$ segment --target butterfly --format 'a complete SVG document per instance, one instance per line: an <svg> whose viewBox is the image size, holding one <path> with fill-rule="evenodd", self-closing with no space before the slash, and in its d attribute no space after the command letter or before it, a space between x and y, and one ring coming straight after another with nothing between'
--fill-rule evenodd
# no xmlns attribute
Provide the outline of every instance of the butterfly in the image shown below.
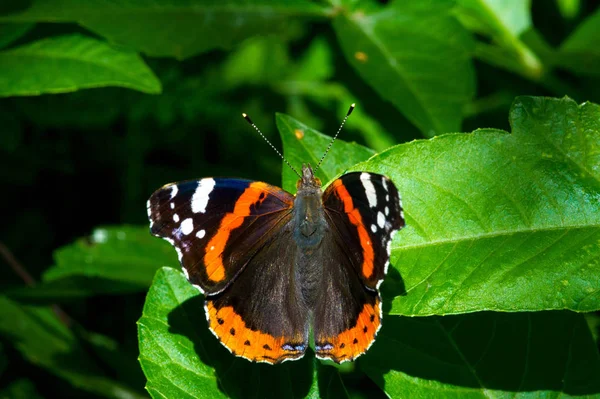
<svg viewBox="0 0 600 399"><path fill-rule="evenodd" d="M267 183L235 178L206 178L167 184L152 194L147 204L151 233L170 242L176 250L185 276L205 297L204 308L210 330L232 354L253 361L273 364L301 358L308 349L311 329L314 341L313 348L317 357L340 363L353 360L368 350L381 326L382 306L379 287L388 269L393 235L405 225L399 193L393 182L385 176L367 172L352 172L343 175L324 188L309 164L303 164L295 195ZM247 121L263 136L250 119L244 114ZM344 119L342 126L354 108L354 103Z"/></svg>

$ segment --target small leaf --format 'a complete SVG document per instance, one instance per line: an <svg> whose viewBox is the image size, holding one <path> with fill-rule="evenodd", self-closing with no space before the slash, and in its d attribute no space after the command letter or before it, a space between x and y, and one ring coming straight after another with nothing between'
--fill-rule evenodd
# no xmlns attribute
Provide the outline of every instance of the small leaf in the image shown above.
<svg viewBox="0 0 600 399"><path fill-rule="evenodd" d="M428 137L447 132L455 132L460 130L463 106L469 103L474 94L474 73L471 61L472 41L469 35L451 14L451 1L406 0L393 2L381 11L371 13L358 9L348 15L340 14L334 21L334 27L346 58L364 79L385 99L391 102Z"/></svg>
<svg viewBox="0 0 600 399"><path fill-rule="evenodd" d="M507 314L488 312L469 315L419 318L392 316L383 319L383 327L372 349L360 362L361 368L391 397L449 397L472 398L507 398L572 397L582 395L597 397L600 392L600 357L582 315L565 312L548 312Z"/></svg>
<svg viewBox="0 0 600 399"><path fill-rule="evenodd" d="M44 280L48 282L71 276L77 276L96 277L118 281L119 287L125 292L130 292L136 285L139 290L149 286L156 270L165 265L178 266L177 256L169 244L150 235L148 227L136 227L120 226L118 227L98 228L93 233L90 239L81 239L72 244L58 250L54 254L56 265L48 269L44 275Z"/></svg>
<svg viewBox="0 0 600 399"><path fill-rule="evenodd" d="M288 362L275 366L253 363L230 354L209 331L204 312L204 299L180 272L169 268L162 268L157 273L146 299L143 312L138 324L138 335L140 351L140 363L148 381L146 388L153 398L172 398L259 397L304 397L309 392L312 375L312 361L309 355L298 361Z"/></svg>
<svg viewBox="0 0 600 399"><path fill-rule="evenodd" d="M6 24L0 24L0 48L5 47L18 39L24 35L32 29L36 25L32 23L8 23Z"/></svg>
<svg viewBox="0 0 600 399"><path fill-rule="evenodd" d="M85 88L116 86L129 88L148 93L160 93L161 89L160 82L137 54L116 49L101 41L80 35L70 35L44 39L12 49L0 52L0 96L15 96L70 92Z"/></svg>
<svg viewBox="0 0 600 399"><path fill-rule="evenodd" d="M331 141L331 137L324 135L286 115L277 114L276 119L277 126L280 133L284 148L284 156L300 174L302 164L309 163L314 169ZM324 184L333 179L338 173L360 161L365 160L375 153L370 149L354 143L348 143L338 139L316 173ZM299 177L284 163L282 169L283 178L282 188L292 193L296 192L296 183Z"/></svg>
<svg viewBox="0 0 600 399"><path fill-rule="evenodd" d="M564 41L556 55L554 60L556 64L569 69L577 73L594 76L600 76L600 35L598 31L598 26L600 26L600 8L581 23L573 33Z"/></svg>
<svg viewBox="0 0 600 399"><path fill-rule="evenodd" d="M63 325L49 308L20 305L4 297L0 297L0 334L6 341L10 342L22 353L23 357L32 363L68 381L78 388L109 398L128 399L143 398L139 394L120 384L107 378L91 357L85 352L71 331Z"/></svg>
<svg viewBox="0 0 600 399"><path fill-rule="evenodd" d="M30 8L20 13L13 13L0 18L0 22L76 22L113 42L125 45L152 56L170 56L182 59L215 48L229 48L247 38L259 34L278 33L285 30L292 18L324 18L330 10L319 4L304 0L263 0L250 2L242 0L192 0L183 2L175 0L152 2L145 0L132 0L125 2L109 2L98 0L90 0L83 3L78 0L37 0Z"/></svg>

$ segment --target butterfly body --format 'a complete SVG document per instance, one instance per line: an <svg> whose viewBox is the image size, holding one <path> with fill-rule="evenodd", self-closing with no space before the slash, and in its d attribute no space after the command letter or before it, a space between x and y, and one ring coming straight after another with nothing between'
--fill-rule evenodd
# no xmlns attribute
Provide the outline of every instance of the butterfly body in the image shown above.
<svg viewBox="0 0 600 399"><path fill-rule="evenodd" d="M148 201L148 212L152 233L167 240L176 248L184 273L191 283L206 295L205 310L210 329L223 345L234 354L258 362L277 363L302 357L309 346L309 335L312 328L316 357L342 362L352 360L364 353L372 344L381 325L381 301L378 288L388 268L392 235L404 225L400 199L394 184L384 176L363 172L348 173L337 179L324 190L309 165L304 165L295 196L277 187L264 183L238 179L205 179L167 185L155 192Z"/></svg>

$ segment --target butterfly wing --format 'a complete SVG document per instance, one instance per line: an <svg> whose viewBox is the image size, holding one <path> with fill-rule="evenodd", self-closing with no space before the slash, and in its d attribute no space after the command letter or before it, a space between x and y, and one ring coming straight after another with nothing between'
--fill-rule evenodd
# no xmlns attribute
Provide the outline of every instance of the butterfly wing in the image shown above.
<svg viewBox="0 0 600 399"><path fill-rule="evenodd" d="M376 289L386 274L390 256L393 234L405 225L399 194L393 182L383 175L363 172L354 172L342 176L331 184L324 192L323 199L325 214L334 236L349 256L351 264L367 288Z"/></svg>
<svg viewBox="0 0 600 399"><path fill-rule="evenodd" d="M297 260L298 248L293 239L293 229L291 218L287 217L272 233L270 237L252 257L234 282L221 293L207 296L205 308L211 331L233 354L253 361L273 363L297 359L303 356L308 344L308 311L299 286L295 282L296 278L293 265Z"/></svg>
<svg viewBox="0 0 600 399"><path fill-rule="evenodd" d="M174 246L178 254L180 262L189 281L206 294L218 293L225 289L242 270L260 247L265 234L278 226L282 220L289 218L293 205L294 197L281 189L264 183L238 179L208 178L199 180L168 184L153 193L147 203L148 215L151 225L151 233L168 241Z"/></svg>
<svg viewBox="0 0 600 399"><path fill-rule="evenodd" d="M323 279L315 309L313 323L316 355L320 358L330 359L339 363L352 360L366 352L374 341L381 324L382 310L380 297L377 289L386 274L389 261L392 237L395 232L405 225L398 191L392 182L384 176L370 173L349 173L334 181L324 192L323 199L326 220L331 234L326 235L323 242ZM327 254L344 254L335 257Z"/></svg>
<svg viewBox="0 0 600 399"><path fill-rule="evenodd" d="M371 290L363 284L352 263L353 261L346 245L331 234L325 236L322 244L323 252L323 276L315 305L313 320L313 330L315 342L315 349L317 357L323 359L330 359L338 363L352 360L366 352L373 342L381 324L381 301L377 290Z"/></svg>

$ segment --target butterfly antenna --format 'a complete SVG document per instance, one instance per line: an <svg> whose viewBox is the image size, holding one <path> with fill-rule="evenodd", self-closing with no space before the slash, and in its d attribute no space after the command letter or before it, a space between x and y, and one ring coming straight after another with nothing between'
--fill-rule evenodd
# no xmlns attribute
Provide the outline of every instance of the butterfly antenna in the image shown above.
<svg viewBox="0 0 600 399"><path fill-rule="evenodd" d="M257 131L260 135L271 147L282 159L296 174L298 177L302 178L302 177L298 172L284 157L277 149L263 134L259 129L252 121L246 113L242 113L242 115L247 122Z"/></svg>
<svg viewBox="0 0 600 399"><path fill-rule="evenodd" d="M314 170L315 173L319 168L324 159L331 148L333 143L336 139L343 127L346 121L355 108L355 103L352 103L350 107L335 135L330 142L326 150L317 165Z"/></svg>

